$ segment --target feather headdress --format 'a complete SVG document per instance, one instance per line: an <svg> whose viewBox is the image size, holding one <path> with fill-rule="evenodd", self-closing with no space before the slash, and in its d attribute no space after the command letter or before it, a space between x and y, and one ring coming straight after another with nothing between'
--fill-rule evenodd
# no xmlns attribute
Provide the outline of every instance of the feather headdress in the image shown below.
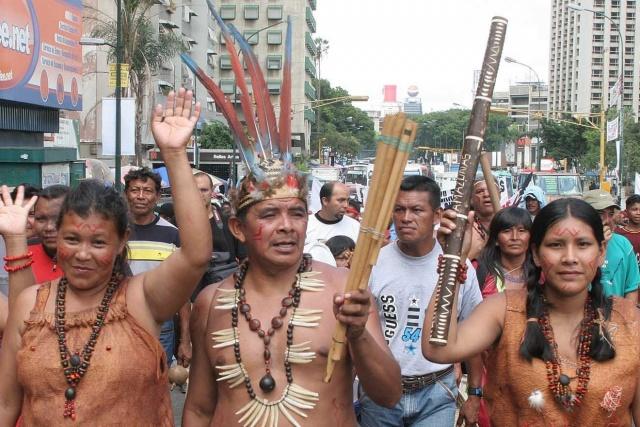
<svg viewBox="0 0 640 427"><path fill-rule="evenodd" d="M227 26L218 14L211 0L207 0L207 4L221 31L229 55L239 94L242 110L246 124L246 129L236 114L233 104L214 81L186 54L181 54L182 61L186 64L205 87L226 119L235 137L235 141L250 172L241 182L234 200L235 210L239 211L259 201L271 198L295 197L306 201L307 188L305 179L294 167L290 150L291 140L291 74L292 32L291 19L287 18L287 25L282 83L280 94L280 115L278 123L266 81L258 60L249 43L239 31L231 25ZM245 72L236 49L236 42L242 54L251 83L255 107L246 80Z"/></svg>

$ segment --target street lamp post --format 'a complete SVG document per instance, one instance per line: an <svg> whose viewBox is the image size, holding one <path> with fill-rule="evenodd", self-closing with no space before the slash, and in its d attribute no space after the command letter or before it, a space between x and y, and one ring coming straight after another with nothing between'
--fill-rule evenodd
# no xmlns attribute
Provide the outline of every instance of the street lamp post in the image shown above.
<svg viewBox="0 0 640 427"><path fill-rule="evenodd" d="M619 131L620 154L618 158L619 192L622 202L624 202L625 195L623 181L623 161L622 161L624 145L624 117L623 108L624 86L624 41L618 24L609 16L601 12L586 8L576 4L568 4L567 8L574 11L579 12L585 11L604 18L608 20L615 29L618 34L619 44L619 53L618 57L619 65L619 77L618 81L620 86L620 93L618 94L617 107L618 111Z"/></svg>
<svg viewBox="0 0 640 427"><path fill-rule="evenodd" d="M520 65L525 67L531 71L535 76L537 80L537 109L539 115L540 113L540 91L541 81L538 74L532 67L515 59L511 57L506 57L505 60L508 63L512 63ZM541 143L540 136L540 119L538 118L536 129L536 136L537 140L536 147L536 169L540 171L541 159L541 155L540 147ZM529 115L528 119L530 128L531 113L530 113L531 99L529 99ZM531 98L531 94L529 97Z"/></svg>

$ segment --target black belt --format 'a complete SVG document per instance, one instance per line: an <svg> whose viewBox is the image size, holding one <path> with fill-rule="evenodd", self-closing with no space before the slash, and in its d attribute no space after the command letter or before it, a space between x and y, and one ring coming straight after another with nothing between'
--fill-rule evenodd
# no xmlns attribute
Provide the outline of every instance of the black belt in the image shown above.
<svg viewBox="0 0 640 427"><path fill-rule="evenodd" d="M403 393L410 393L421 389L425 387L433 384L445 377L453 372L453 364L447 368L443 370L423 375L415 376L402 376L402 381Z"/></svg>

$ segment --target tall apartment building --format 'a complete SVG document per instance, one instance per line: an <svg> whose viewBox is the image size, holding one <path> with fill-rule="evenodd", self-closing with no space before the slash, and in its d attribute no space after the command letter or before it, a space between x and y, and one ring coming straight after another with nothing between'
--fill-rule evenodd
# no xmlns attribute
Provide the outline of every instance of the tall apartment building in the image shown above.
<svg viewBox="0 0 640 427"><path fill-rule="evenodd" d="M546 112L548 107L548 87L545 83L531 82L526 82L509 86L509 91L494 91L492 101L492 107L508 109L507 115L513 118L518 125L520 131L524 133L534 131L538 128L540 116L537 112Z"/></svg>
<svg viewBox="0 0 640 427"><path fill-rule="evenodd" d="M232 24L249 40L263 68L277 116L284 58L284 48L287 16L291 16L293 28L292 64L292 135L294 150L308 152L311 126L316 116L309 103L317 98L311 79L316 76L315 62L315 45L312 35L317 30L313 12L316 8L316 0L257 0L247 1L213 0L218 12L228 24ZM236 102L238 115L242 118L242 111L239 104L239 91L236 87L229 56L219 29L207 6L206 0L155 0L155 4L146 14L159 33L170 31L181 36L185 42L186 51L206 73L212 77L231 100ZM84 47L83 89L87 95L82 121L84 145L81 149L81 157L100 157L101 112L100 101L104 96L112 96L113 90L107 86L107 48ZM208 121L224 119L204 87L196 82L193 75L177 56L173 60L165 62L157 72L151 75L146 104L142 139L149 149L153 144L152 137L148 129L148 113L153 105L164 102L169 91L182 86L188 89L194 89L196 97L203 107L199 126ZM87 15L98 15L115 16L114 0L85 0ZM228 159L219 161L226 167L219 170L219 175L225 177L228 172ZM149 151L149 161L158 163L156 150ZM91 21L85 21L84 33L89 36L92 28ZM213 166L202 168L216 174L219 169ZM214 159L205 163L216 163Z"/></svg>
<svg viewBox="0 0 640 427"><path fill-rule="evenodd" d="M316 30L316 23L313 12L316 8L316 0L218 0L216 4L219 14L227 24L233 24L244 36L251 45L262 67L276 113L279 118L279 97L282 81L287 17L291 17L292 25L292 114L292 142L295 152L309 152L311 125L316 122L311 102L316 100L316 91L311 80L316 77L315 59L316 55L316 46L312 35ZM214 50L217 55L212 71L213 78L220 86L223 92L239 103L239 90L236 85L229 55L224 44L224 39L215 25L212 29L218 47ZM242 112L238 104L236 109L241 117Z"/></svg>
<svg viewBox="0 0 640 427"><path fill-rule="evenodd" d="M631 107L636 116L640 111L640 84L637 65L640 61L640 34L635 22L639 11L639 0L552 0L551 15L550 61L549 78L549 110L552 115L561 111L588 112L600 109L603 104L606 108L609 103L609 91L615 84L620 74L621 66L624 65L624 76L623 101L625 107ZM585 11L576 11L566 7L573 2L586 9L590 9L601 14ZM612 21L600 15L607 15ZM619 32L623 39L619 40ZM622 54L622 64L619 59Z"/></svg>

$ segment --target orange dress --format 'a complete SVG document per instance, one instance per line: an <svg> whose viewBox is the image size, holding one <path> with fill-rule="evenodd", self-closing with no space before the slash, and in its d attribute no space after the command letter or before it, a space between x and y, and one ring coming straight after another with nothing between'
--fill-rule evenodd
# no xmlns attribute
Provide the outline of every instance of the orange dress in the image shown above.
<svg viewBox="0 0 640 427"><path fill-rule="evenodd" d="M76 426L81 425L173 426L173 417L169 392L165 353L158 340L137 323L127 310L126 299L127 279L121 283L113 298L103 327L94 350L89 368L77 387L76 406L76 421L63 417L65 399L64 393L67 386L61 365L56 333L54 329L54 313L44 313L47 299L56 295L51 292L51 282L45 283L38 291L35 305L28 320L22 339L22 345L17 355L17 370L18 380L23 389L22 426ZM98 309L93 308L79 312L66 314L67 344L70 351L81 351L88 339Z"/></svg>
<svg viewBox="0 0 640 427"><path fill-rule="evenodd" d="M503 333L498 343L490 349L487 368L489 373L485 396L492 424L496 427L512 426L631 426L631 405L635 395L640 367L640 348L639 327L635 312L638 308L630 301L615 297L608 329L616 349L616 357L605 362L592 361L589 381L583 403L571 412L567 412L554 399L548 385L545 363L536 357L530 363L520 356L519 349L526 325L526 290L506 290L505 294L507 303ZM621 389L619 404L614 411L610 412L601 407L606 394L610 398L617 387ZM540 412L530 407L528 398L534 390L542 391L545 404ZM570 387L575 391L576 381L572 380Z"/></svg>

